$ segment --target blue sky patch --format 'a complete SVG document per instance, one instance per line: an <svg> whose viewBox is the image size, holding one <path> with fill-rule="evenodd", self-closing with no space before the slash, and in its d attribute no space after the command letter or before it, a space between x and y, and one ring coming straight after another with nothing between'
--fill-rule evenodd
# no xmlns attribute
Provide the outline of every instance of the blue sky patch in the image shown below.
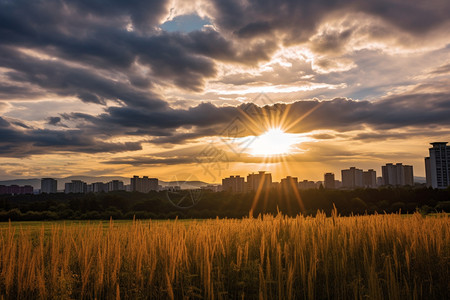
<svg viewBox="0 0 450 300"><path fill-rule="evenodd" d="M178 31L185 32L189 32L202 29L201 28L205 25L211 24L207 18L203 19L196 14L192 14L188 15L181 15L176 17L172 20L164 23L160 26L163 30L171 32Z"/></svg>

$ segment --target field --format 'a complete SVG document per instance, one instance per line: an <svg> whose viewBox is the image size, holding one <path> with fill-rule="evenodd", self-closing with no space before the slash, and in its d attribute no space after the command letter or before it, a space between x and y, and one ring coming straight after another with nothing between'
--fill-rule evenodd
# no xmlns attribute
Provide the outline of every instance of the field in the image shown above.
<svg viewBox="0 0 450 300"><path fill-rule="evenodd" d="M0 299L32 298L36 299L120 299L353 299L446 299L450 293L450 224L448 214L438 214L432 217L424 217L419 214L404 216L398 214L345 217L339 217L336 212L329 218L319 213L315 218L299 216L295 218L266 216L258 218L175 221L94 222L16 223L0 223Z"/></svg>

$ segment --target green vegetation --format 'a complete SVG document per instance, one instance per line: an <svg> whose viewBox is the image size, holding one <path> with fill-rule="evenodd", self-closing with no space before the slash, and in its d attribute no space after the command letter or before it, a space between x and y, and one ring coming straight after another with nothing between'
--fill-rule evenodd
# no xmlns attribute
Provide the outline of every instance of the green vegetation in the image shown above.
<svg viewBox="0 0 450 300"><path fill-rule="evenodd" d="M417 210L424 214L439 212L450 212L450 189L441 190L422 188L385 188L383 189L333 190L320 189L316 190L301 190L298 194L294 191L286 192L272 191L255 196L255 193L233 194L225 192L215 193L207 191L201 191L197 205L187 209L181 209L174 206L169 200L167 192L134 193L120 192L89 194L65 194L0 196L0 221L9 221L68 220L74 220L121 219L173 219L177 217L181 219L226 217L231 218L240 218L249 215L249 211L253 211L253 216L266 213L276 215L279 211L288 216L294 216L300 213L304 215L314 215L319 209L330 215L334 204L342 215L400 212L412 214ZM189 193L188 190L181 193Z"/></svg>

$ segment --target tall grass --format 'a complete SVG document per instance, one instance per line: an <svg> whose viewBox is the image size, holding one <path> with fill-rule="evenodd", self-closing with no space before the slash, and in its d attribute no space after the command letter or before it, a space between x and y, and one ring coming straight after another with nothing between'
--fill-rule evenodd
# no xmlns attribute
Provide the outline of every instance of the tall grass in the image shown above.
<svg viewBox="0 0 450 300"><path fill-rule="evenodd" d="M140 299L144 298L161 299L334 299L444 299L449 295L450 233L449 217L445 214L425 218L418 214L406 217L397 214L350 217L338 217L335 212L330 219L320 212L315 218L299 216L295 218L266 216L258 218L195 221L139 222L116 225L112 222L106 230L100 223L74 226L55 225L49 230L11 226L2 229L0 236L0 299L34 298L41 299L94 299Z"/></svg>

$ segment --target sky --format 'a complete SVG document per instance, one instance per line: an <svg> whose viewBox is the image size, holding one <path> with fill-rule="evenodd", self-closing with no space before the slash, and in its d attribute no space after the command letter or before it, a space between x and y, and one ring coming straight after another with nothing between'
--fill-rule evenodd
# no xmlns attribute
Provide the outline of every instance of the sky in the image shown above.
<svg viewBox="0 0 450 300"><path fill-rule="evenodd" d="M340 170L353 166L364 169L374 168L380 177L381 166L389 162L413 165L415 176L424 176L424 159L432 141L450 141L450 0L413 1L407 0L241 0L141 0L126 1L76 0L0 0L0 179L47 177L63 177L72 175L119 176L145 175L165 180L201 180L213 183L231 175L244 175L261 170L272 172L275 181L289 174L302 179L323 180L324 172L334 172L340 179ZM282 147L287 140L288 144L283 153L272 154L273 147Z"/></svg>

